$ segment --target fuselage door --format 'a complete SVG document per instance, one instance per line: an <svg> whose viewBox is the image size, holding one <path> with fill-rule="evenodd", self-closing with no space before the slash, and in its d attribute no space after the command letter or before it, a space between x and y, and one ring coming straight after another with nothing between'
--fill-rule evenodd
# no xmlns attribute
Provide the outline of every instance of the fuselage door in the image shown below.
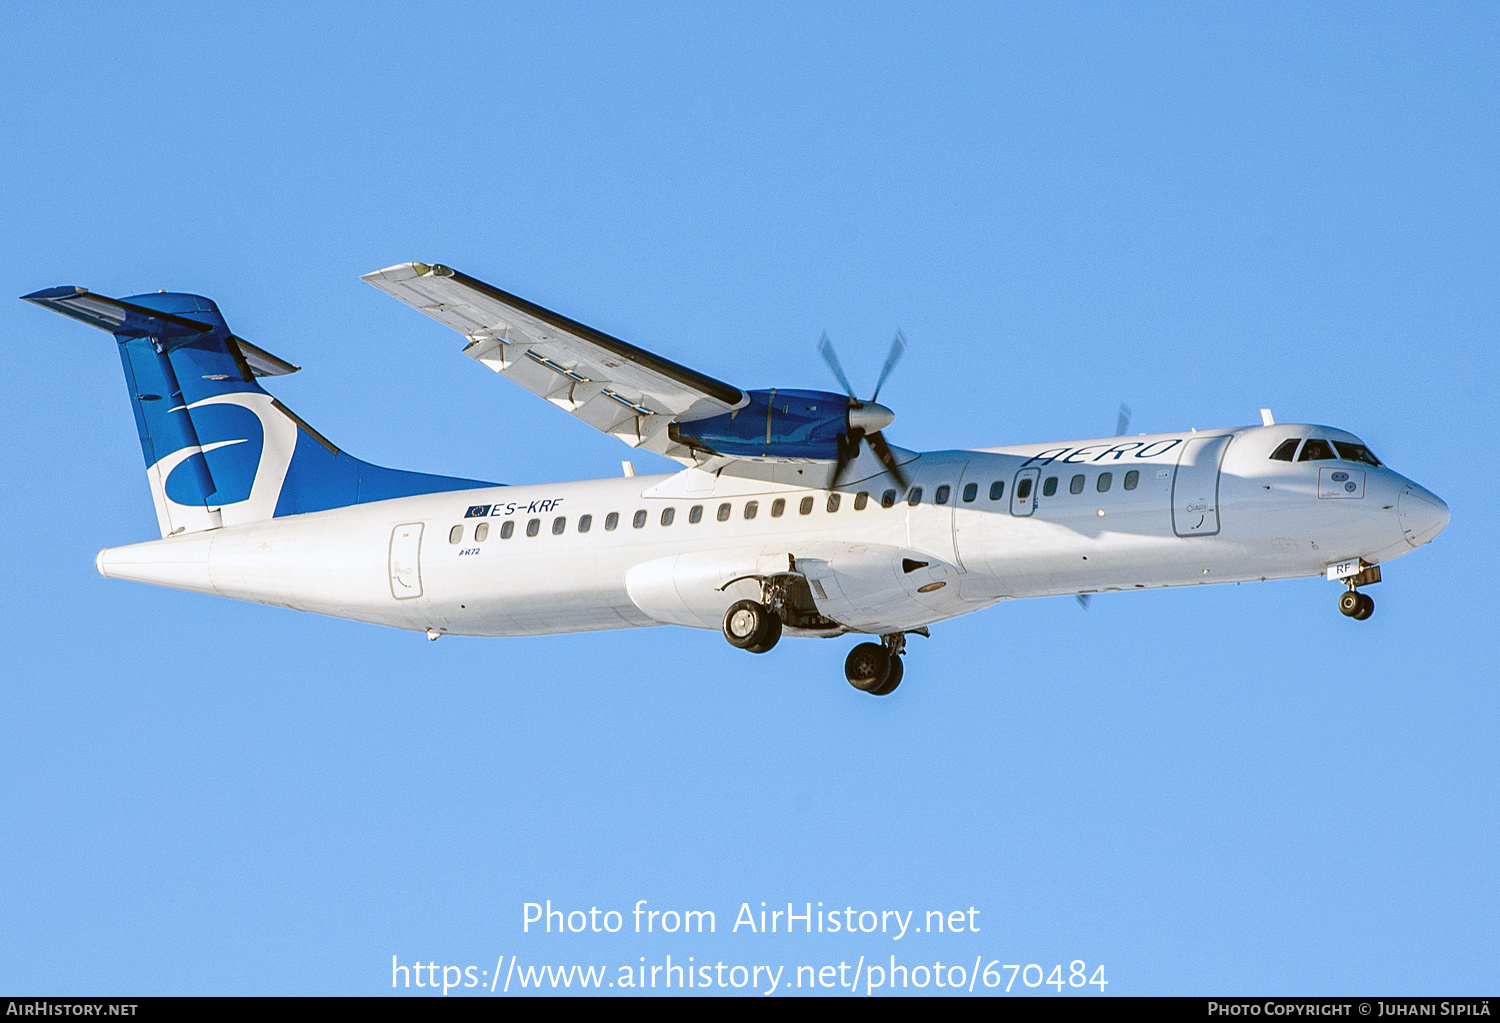
<svg viewBox="0 0 1500 1023"><path fill-rule="evenodd" d="M1216 535L1220 529L1218 494L1221 461L1232 435L1212 437L1193 437L1187 440L1180 455L1173 482L1173 525L1175 534L1180 537Z"/></svg>
<svg viewBox="0 0 1500 1023"><path fill-rule="evenodd" d="M1037 468L1019 470L1013 483L1011 502L1011 513L1016 516L1030 516L1035 510L1036 492L1041 470Z"/></svg>
<svg viewBox="0 0 1500 1023"><path fill-rule="evenodd" d="M389 566L390 584L393 597L399 600L420 597L422 593L419 562L420 546L423 529L423 523L409 523L396 526L393 531L389 551Z"/></svg>

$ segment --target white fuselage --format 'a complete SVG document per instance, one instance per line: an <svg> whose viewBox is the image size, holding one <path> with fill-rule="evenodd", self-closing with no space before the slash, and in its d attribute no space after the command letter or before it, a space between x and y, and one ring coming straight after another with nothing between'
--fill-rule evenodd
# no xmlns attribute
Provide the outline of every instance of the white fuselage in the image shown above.
<svg viewBox="0 0 1500 1023"><path fill-rule="evenodd" d="M472 490L397 499L210 530L100 552L101 574L427 632L491 636L530 635L667 624L717 629L729 603L760 597L762 578L784 572L805 580L825 624L788 634L887 633L912 629L1012 598L1314 576L1349 558L1377 565L1429 541L1447 524L1447 507L1429 492L1383 466L1332 461L1284 462L1268 457L1290 435L1354 439L1331 428L1284 425L922 454L903 466L921 499L882 507L882 495L896 485L883 475L839 488L834 511L830 492L698 472ZM1359 482L1358 494L1330 483L1335 470Z"/></svg>

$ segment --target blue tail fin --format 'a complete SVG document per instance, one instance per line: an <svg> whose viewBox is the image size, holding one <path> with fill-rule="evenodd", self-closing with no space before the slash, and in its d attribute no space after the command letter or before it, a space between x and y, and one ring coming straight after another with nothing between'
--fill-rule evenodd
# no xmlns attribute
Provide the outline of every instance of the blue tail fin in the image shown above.
<svg viewBox="0 0 1500 1023"><path fill-rule="evenodd" d="M191 294L153 293L116 301L75 287L59 287L22 296L29 301L113 333L117 341L163 536L411 495L494 486L487 482L395 470L370 464L342 452L260 387L258 377L294 372L298 368L233 335L212 300Z"/></svg>

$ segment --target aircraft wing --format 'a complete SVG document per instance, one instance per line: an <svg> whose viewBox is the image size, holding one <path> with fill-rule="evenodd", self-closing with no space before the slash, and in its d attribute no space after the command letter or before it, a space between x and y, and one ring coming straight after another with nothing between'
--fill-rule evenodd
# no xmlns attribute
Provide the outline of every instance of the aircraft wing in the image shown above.
<svg viewBox="0 0 1500 1023"><path fill-rule="evenodd" d="M727 413L751 401L744 391L632 345L445 266L414 263L401 264L364 275L362 279L459 332L469 340L463 353L514 381L581 420L633 446L646 448L691 466L701 463L690 448L671 439L668 428L674 421L695 420Z"/></svg>

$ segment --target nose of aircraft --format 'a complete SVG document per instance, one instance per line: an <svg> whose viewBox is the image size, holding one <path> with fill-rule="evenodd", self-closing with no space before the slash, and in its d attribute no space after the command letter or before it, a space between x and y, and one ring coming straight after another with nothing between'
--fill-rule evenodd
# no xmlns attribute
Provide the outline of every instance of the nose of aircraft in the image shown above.
<svg viewBox="0 0 1500 1023"><path fill-rule="evenodd" d="M1416 483L1408 482L1402 489L1398 502L1398 515L1405 539L1414 548L1431 541L1447 526L1450 515L1449 508L1443 500Z"/></svg>

